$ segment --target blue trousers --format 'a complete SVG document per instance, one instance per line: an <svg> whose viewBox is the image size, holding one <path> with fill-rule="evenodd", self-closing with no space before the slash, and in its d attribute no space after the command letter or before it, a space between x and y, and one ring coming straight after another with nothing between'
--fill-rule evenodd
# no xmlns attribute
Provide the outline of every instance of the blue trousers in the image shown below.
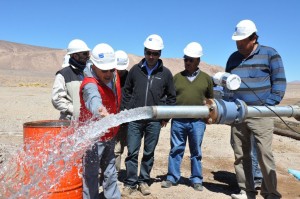
<svg viewBox="0 0 300 199"><path fill-rule="evenodd" d="M115 166L114 147L114 140L103 142L98 142L93 145L92 149L88 150L87 151L83 159L83 199L99 199L99 168L101 168L102 173L103 177L100 179L104 179L101 183L103 187L103 190L105 198L116 199L121 199L121 194L117 185L117 174Z"/></svg>
<svg viewBox="0 0 300 199"><path fill-rule="evenodd" d="M161 123L158 121L154 121L143 120L139 121L128 122L127 146L128 150L128 154L125 160L126 170L127 175L124 181L125 186L135 187L140 183L145 182L149 182L150 178L150 173L152 169L154 161L154 152L159 139L159 136L161 128ZM144 136L144 145L143 156L141 162L140 169L140 173L138 177L138 157L141 144L141 141Z"/></svg>
<svg viewBox="0 0 300 199"><path fill-rule="evenodd" d="M205 129L206 129L206 124L202 120L198 119L173 119L171 123L171 148L169 156L168 169L167 179L173 183L178 183L181 177L180 168L185 149L187 139L188 139L190 152L191 168L191 175L189 179L192 184L198 183L202 184L203 180L202 171L202 164L201 162L202 158L202 154L201 147Z"/></svg>

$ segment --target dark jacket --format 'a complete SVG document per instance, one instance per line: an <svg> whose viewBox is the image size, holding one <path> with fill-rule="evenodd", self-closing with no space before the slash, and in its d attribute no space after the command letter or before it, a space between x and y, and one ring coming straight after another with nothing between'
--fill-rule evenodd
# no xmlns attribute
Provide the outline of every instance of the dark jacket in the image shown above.
<svg viewBox="0 0 300 199"><path fill-rule="evenodd" d="M162 60L159 59L159 65L152 73L150 77L148 77L146 66L142 66L146 59L142 59L140 62L132 67L129 72L123 89L122 104L122 109L131 109L139 107L147 106L164 105L175 105L176 101L176 93L173 81L173 76L169 69L164 66Z"/></svg>

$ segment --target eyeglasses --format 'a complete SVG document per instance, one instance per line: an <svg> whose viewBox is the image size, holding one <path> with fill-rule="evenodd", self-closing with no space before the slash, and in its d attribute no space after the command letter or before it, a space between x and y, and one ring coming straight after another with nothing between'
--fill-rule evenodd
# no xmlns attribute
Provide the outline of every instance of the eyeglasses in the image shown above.
<svg viewBox="0 0 300 199"><path fill-rule="evenodd" d="M184 62L189 62L193 63L195 59L193 58L184 58Z"/></svg>
<svg viewBox="0 0 300 199"><path fill-rule="evenodd" d="M89 52L88 51L86 52L81 52L77 54L81 54L85 56L89 56Z"/></svg>
<svg viewBox="0 0 300 199"><path fill-rule="evenodd" d="M104 73L107 73L109 70L111 73L115 72L115 69L112 69L108 70L100 70Z"/></svg>
<svg viewBox="0 0 300 199"><path fill-rule="evenodd" d="M145 51L145 54L149 56L151 55L154 56L159 56L160 54L160 52L159 52Z"/></svg>

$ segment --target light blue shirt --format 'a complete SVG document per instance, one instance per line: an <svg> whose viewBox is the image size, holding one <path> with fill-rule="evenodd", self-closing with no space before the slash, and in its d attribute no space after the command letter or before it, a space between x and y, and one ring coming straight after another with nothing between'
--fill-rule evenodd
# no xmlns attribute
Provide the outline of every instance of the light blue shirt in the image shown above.
<svg viewBox="0 0 300 199"><path fill-rule="evenodd" d="M143 66L145 66L149 77L150 75L151 77L152 72L158 67L158 61L155 66L151 69L148 67L147 61L146 60L143 64Z"/></svg>

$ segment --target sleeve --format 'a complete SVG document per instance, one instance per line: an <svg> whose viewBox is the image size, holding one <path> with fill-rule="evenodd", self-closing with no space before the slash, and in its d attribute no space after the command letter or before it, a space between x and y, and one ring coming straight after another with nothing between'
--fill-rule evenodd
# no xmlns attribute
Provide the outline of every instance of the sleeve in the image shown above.
<svg viewBox="0 0 300 199"><path fill-rule="evenodd" d="M208 85L207 92L205 97L208 98L214 98L214 94L213 90L214 84L212 79L209 75L208 77L208 81L207 79L208 83Z"/></svg>
<svg viewBox="0 0 300 199"><path fill-rule="evenodd" d="M55 78L52 90L52 93L51 100L54 107L61 112L66 113L73 114L73 106L71 98L68 95L64 77L59 73L58 73Z"/></svg>
<svg viewBox="0 0 300 199"><path fill-rule="evenodd" d="M122 95L121 110L128 109L130 108L129 105L132 95L133 89L133 83L132 74L132 70L130 70L127 76L124 86L122 90Z"/></svg>
<svg viewBox="0 0 300 199"><path fill-rule="evenodd" d="M270 68L271 72L270 76L271 84L271 93L267 99L266 100L266 104L271 105L276 105L280 103L284 96L286 88L286 80L284 68L282 60L280 55L275 51L275 53L271 56L270 61Z"/></svg>
<svg viewBox="0 0 300 199"><path fill-rule="evenodd" d="M167 86L165 91L166 93L167 98L166 99L166 104L169 105L175 105L176 103L176 92L174 83L172 74L171 73L170 71L169 73L169 77L167 79Z"/></svg>
<svg viewBox="0 0 300 199"><path fill-rule="evenodd" d="M82 91L83 95L83 99L85 103L86 108L96 117L100 117L99 111L98 111L101 106L103 106L102 101L102 99L97 87L97 85L93 83L89 83L84 86Z"/></svg>

